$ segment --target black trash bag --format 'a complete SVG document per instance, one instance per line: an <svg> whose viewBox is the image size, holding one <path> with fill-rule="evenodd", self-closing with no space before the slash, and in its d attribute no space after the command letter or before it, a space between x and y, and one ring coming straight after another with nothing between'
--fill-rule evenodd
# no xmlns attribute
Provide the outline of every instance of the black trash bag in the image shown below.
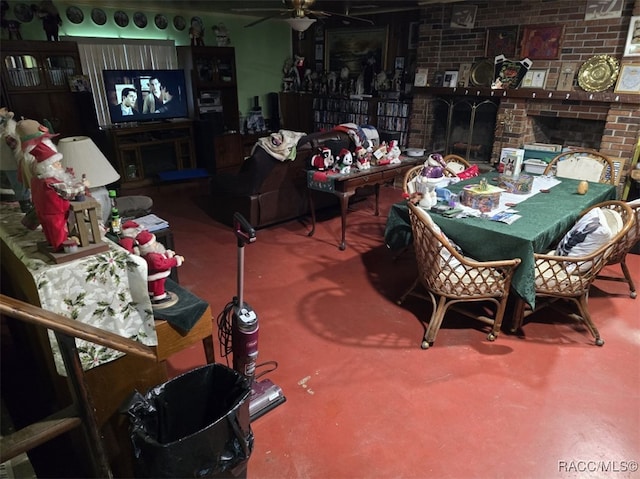
<svg viewBox="0 0 640 479"><path fill-rule="evenodd" d="M253 448L253 434L250 426L249 399L251 388L249 381L232 369L218 364L212 364L190 371L150 390L144 396L136 392L128 404L127 412L131 419L130 435L133 446L136 477L171 478L232 477L246 476L247 463Z"/></svg>

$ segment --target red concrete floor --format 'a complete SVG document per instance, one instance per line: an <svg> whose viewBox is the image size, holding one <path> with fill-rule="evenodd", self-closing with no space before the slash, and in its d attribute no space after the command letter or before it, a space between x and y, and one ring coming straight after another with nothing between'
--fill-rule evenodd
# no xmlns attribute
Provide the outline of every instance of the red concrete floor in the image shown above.
<svg viewBox="0 0 640 479"><path fill-rule="evenodd" d="M639 478L640 437L640 299L630 299L625 284L598 281L592 291L589 307L606 344L598 348L585 328L550 310L532 316L520 336L502 333L495 342L487 342L485 326L473 320L447 316L434 346L426 352L419 348L429 307L416 297L399 306L395 302L416 275L410 253L395 261L382 240L388 205L401 199L399 189L382 188L381 217L372 216L372 198L356 203L348 215L347 250L337 250L341 222L335 214L322 217L313 237L307 237L308 222L293 221L258 231L256 243L245 247L245 299L258 312L260 323L259 362L274 360L280 366L267 376L283 389L287 402L252 423L256 443L248 467L248 478L572 478ZM154 212L170 222L178 252L187 258L179 272L181 285L209 302L216 316L236 293L237 246L231 229L212 220L206 213L206 184L151 188L145 191L155 200ZM180 373L205 363L201 347L196 346L170 358L171 375ZM640 256L630 254L628 264L640 287Z"/></svg>

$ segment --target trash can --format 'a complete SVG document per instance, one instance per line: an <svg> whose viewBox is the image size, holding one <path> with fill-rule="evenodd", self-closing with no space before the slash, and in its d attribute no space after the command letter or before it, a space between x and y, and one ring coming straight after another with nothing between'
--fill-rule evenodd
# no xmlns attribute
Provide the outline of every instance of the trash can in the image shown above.
<svg viewBox="0 0 640 479"><path fill-rule="evenodd" d="M249 399L251 388L249 381L234 370L219 364L209 364L186 373L152 389L144 395L136 392L125 410L130 415L130 435L133 446L136 477L171 478L228 477L246 477L248 461L253 448L253 434L250 426Z"/></svg>

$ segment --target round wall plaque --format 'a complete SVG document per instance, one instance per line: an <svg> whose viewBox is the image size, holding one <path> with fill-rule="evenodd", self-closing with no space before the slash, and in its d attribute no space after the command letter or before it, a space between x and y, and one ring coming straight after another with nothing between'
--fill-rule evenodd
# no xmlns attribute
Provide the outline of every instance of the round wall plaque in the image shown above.
<svg viewBox="0 0 640 479"><path fill-rule="evenodd" d="M129 21L128 15L123 11L119 10L114 13L114 20L117 25L121 27L125 27L128 25Z"/></svg>
<svg viewBox="0 0 640 479"><path fill-rule="evenodd" d="M145 14L141 12L135 12L133 18L134 23L137 27L141 28L145 28L147 25L147 19Z"/></svg>
<svg viewBox="0 0 640 479"><path fill-rule="evenodd" d="M77 7L73 6L71 6L67 8L66 13L67 17L71 23L76 24L81 24L84 19L84 15L82 11L82 10Z"/></svg>
<svg viewBox="0 0 640 479"><path fill-rule="evenodd" d="M103 25L106 23L107 19L105 12L102 9L98 8L94 8L91 12L91 17L93 22L97 25Z"/></svg>
<svg viewBox="0 0 640 479"><path fill-rule="evenodd" d="M619 71L619 63L617 59L609 55L595 55L587 60L580 68L578 75L578 83L580 87L589 92L602 92L613 86L616 81Z"/></svg>
<svg viewBox="0 0 640 479"><path fill-rule="evenodd" d="M154 22L157 28L163 30L167 28L168 24L167 18L163 15L161 14L157 14L154 19Z"/></svg>

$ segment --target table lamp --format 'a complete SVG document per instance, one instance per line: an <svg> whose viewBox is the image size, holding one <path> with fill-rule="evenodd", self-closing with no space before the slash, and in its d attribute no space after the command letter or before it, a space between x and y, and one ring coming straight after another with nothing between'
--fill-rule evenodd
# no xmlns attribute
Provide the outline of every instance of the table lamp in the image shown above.
<svg viewBox="0 0 640 479"><path fill-rule="evenodd" d="M101 219L104 225L108 220L111 209L111 205L106 186L119 180L120 176L100 150L88 136L74 136L60 139L57 145L58 151L63 154L62 165L66 168L72 168L75 175L79 180L84 173L89 183L89 190L91 194L101 205Z"/></svg>

